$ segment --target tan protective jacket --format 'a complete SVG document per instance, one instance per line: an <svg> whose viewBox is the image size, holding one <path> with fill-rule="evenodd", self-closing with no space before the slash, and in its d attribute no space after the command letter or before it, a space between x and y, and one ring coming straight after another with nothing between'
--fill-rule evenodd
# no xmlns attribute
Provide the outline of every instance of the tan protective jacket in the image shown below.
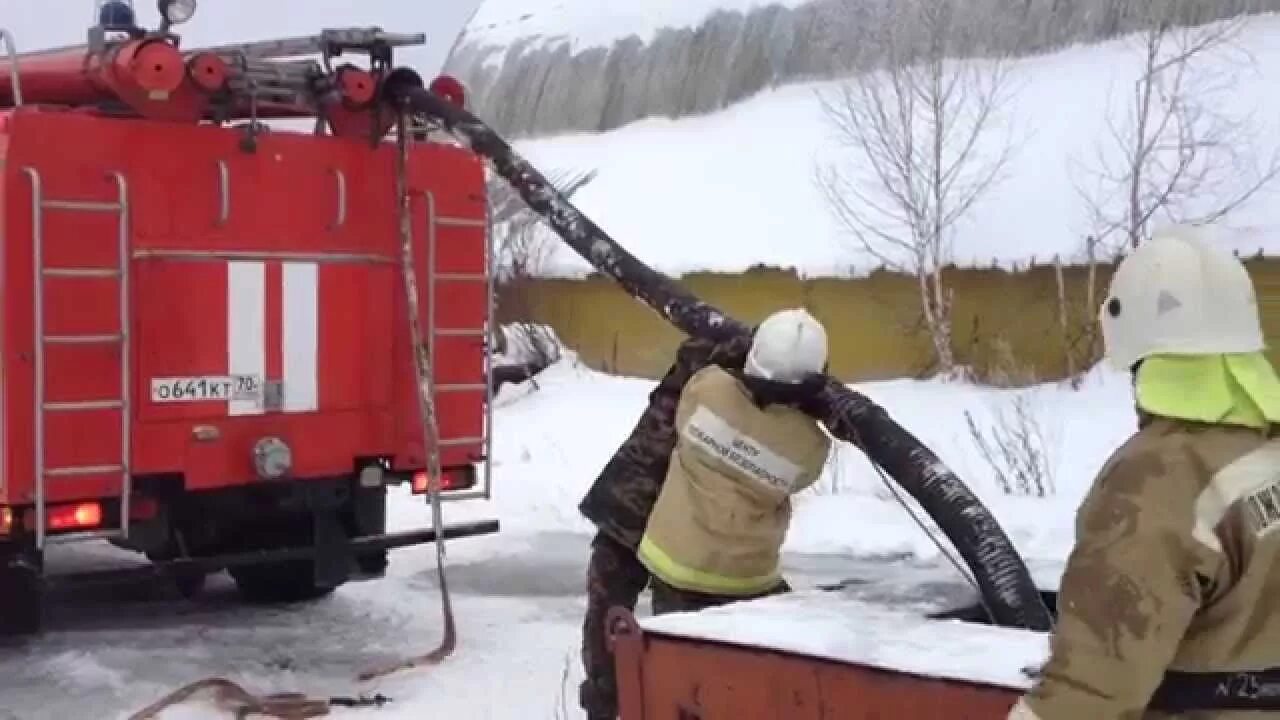
<svg viewBox="0 0 1280 720"><path fill-rule="evenodd" d="M1051 655L1038 685L1015 707L1010 717L1031 720L1128 720L1178 717L1187 720L1275 717L1279 714L1221 710L1170 714L1147 709L1166 671L1201 672L1257 671L1280 666L1280 439L1270 439L1261 431L1240 426L1208 425L1147 417L1143 428L1108 461L1077 514L1077 544L1068 560L1059 598L1059 622L1051 642Z"/></svg>
<svg viewBox="0 0 1280 720"><path fill-rule="evenodd" d="M790 496L812 485L820 476L832 442L816 421L795 409L779 405L757 408L744 385L718 366L708 366L694 375L681 395L676 418L678 438L667 476L638 549L638 557L651 573L673 587L692 592L746 597L771 590L780 582L779 555L791 517Z"/></svg>

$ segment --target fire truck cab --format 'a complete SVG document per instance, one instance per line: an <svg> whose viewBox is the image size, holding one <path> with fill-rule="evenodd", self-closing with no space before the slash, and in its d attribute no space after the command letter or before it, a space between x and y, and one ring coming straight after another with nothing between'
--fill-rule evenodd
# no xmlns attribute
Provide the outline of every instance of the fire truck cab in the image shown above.
<svg viewBox="0 0 1280 720"><path fill-rule="evenodd" d="M324 595L351 578L381 574L389 548L498 531L496 520L388 534L387 487L407 482L420 495L431 486L451 501L489 495L491 280L484 167L464 148L423 140L383 101L378 88L390 75L413 76L391 65L391 48L424 40L371 29L328 30L318 36L198 50L183 50L168 26L190 18L195 2L160 0L164 26L157 33L135 27L129 2L103 2L86 46L20 56L4 33L9 59L0 65L0 569L0 635L39 629L42 590L55 573L46 573L44 553L53 544L101 538L152 560L143 570L173 578L186 593L195 592L207 574L227 569L247 599L292 602ZM418 402L420 386L429 385L438 429L428 433ZM311 119L314 132L267 127L266 119ZM428 347L430 378L415 371L415 335ZM332 63L343 53L367 55L368 68ZM407 288L414 289L422 318L413 332Z"/></svg>

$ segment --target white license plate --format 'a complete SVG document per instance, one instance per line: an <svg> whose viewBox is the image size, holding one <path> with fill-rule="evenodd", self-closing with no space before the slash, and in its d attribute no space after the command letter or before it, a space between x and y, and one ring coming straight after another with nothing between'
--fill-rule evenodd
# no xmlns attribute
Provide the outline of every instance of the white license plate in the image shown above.
<svg viewBox="0 0 1280 720"><path fill-rule="evenodd" d="M260 376L244 375L229 376L177 377L155 378L151 379L151 400L155 403L236 401L256 400L262 396L263 384Z"/></svg>

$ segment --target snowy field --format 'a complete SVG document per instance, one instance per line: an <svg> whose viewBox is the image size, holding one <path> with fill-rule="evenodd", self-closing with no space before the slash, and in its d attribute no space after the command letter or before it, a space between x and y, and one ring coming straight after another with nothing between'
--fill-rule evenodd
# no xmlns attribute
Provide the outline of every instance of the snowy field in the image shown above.
<svg viewBox="0 0 1280 720"><path fill-rule="evenodd" d="M414 718L449 717L514 719L576 717L577 647L583 600L584 566L591 527L575 513L578 499L642 410L652 382L601 375L565 360L542 375L537 384L503 388L497 407L493 502L446 507L446 521L498 516L504 525L501 534L449 544L449 571L459 619L460 645L456 655L437 668L406 672L363 686L353 679L359 669L433 646L440 628L431 546L395 550L388 578L345 586L330 598L289 610L241 606L229 580L218 576L195 601L180 600L171 588L145 585L54 597L47 634L18 646L0 648L0 718L21 720L66 717L123 718L179 685L207 675L225 675L259 692L296 690L319 695L381 692L394 700L381 710L335 710L334 717ZM1054 587L1072 539L1073 512L1093 474L1135 422L1124 378L1095 372L1079 391L1051 385L1020 392L990 391L939 382L898 382L860 387L942 456L981 496L1002 523L1045 587ZM856 452L847 448L836 457L818 488L800 499L786 550L786 574L799 591L835 583L849 584L848 595L866 604L903 606L971 602L974 595ZM999 489L967 429L965 411L984 429L1020 406L1042 432L1056 489L1046 498L1008 496ZM397 530L430 523L423 501L401 494L394 499L393 522ZM50 560L55 571L70 570L102 555L117 556L111 549L64 548ZM213 707L198 702L167 713L163 718L221 719Z"/></svg>
<svg viewBox="0 0 1280 720"><path fill-rule="evenodd" d="M649 118L606 133L560 136L519 142L516 147L545 172L598 170L599 176L575 195L573 202L635 254L669 275L702 271L739 272L756 265L792 268L807 276L860 275L880 265L844 232L830 211L814 173L832 163L855 169L859 158L842 147L818 98L839 99L839 81L782 86L710 115L677 119ZM1143 64L1143 49L1133 37L1093 46L1079 46L1010 64L1007 102L1000 106L976 156L986 163L1008 138L1016 149L1000 180L955 228L953 259L960 266L1007 267L1083 260L1087 236L1097 230L1086 196L1113 213L1126 195L1123 189L1099 181L1098 172L1122 165L1123 153L1110 134L1110 124L1127 133L1129 104ZM1280 149L1280 42L1280 15L1251 16L1231 46L1204 56L1188 71L1187 85L1214 90L1200 97L1216 117L1248 128L1233 167L1212 175L1198 200L1211 208L1240 194L1255 162L1263 164ZM1280 253L1280 185L1273 184L1225 219L1223 239L1243 254ZM569 278L584 275L590 266L558 242L538 273Z"/></svg>

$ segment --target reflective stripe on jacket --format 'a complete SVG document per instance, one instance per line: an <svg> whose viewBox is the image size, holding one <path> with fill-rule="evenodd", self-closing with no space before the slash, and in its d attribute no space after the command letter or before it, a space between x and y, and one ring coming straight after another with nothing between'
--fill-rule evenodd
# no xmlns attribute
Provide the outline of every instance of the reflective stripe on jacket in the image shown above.
<svg viewBox="0 0 1280 720"><path fill-rule="evenodd" d="M740 596L763 593L779 583L779 554L791 518L791 496L816 482L825 464L832 442L816 421L797 410L779 405L756 406L745 387L727 371L712 365L695 374L682 393L676 415L677 442L663 487L649 520L637 554L649 571L671 586L688 591Z"/></svg>

